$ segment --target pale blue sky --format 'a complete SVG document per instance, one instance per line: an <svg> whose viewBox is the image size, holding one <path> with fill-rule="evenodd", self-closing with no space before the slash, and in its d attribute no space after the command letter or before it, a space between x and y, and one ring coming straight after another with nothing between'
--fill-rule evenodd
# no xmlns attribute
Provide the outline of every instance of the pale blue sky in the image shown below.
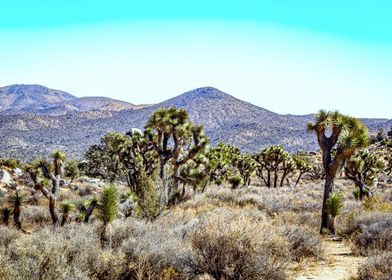
<svg viewBox="0 0 392 280"><path fill-rule="evenodd" d="M58 4L53 1L8 1L0 4L0 86L17 83L33 83L67 91L77 96L98 95L121 99L134 103L156 103L198 87L213 86L239 98L279 113L305 114L314 112L322 108L329 110L337 109L344 113L357 116L391 118L392 98L392 5L390 1L330 1L321 4L317 1L198 0L194 1L112 1L68 0Z"/></svg>

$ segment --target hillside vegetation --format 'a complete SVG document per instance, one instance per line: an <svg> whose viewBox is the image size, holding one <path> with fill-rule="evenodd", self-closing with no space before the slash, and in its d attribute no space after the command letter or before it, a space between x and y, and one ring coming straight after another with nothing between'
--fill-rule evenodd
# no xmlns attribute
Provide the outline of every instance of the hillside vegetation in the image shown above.
<svg viewBox="0 0 392 280"><path fill-rule="evenodd" d="M351 247L353 254L363 257L363 264L351 275L343 275L341 279L391 279L392 227L392 131L380 131L373 137L369 137L368 130L360 120L333 112L320 111L308 124L308 137L313 137L320 148L319 152L291 151L280 145L270 145L251 153L225 141L212 146L208 131L193 121L186 110L170 107L153 110L141 130L128 126L127 132L108 132L90 146L80 160L70 159L64 151L52 150L47 156L23 162L10 158L2 158L0 162L0 202L1 214L0 237L0 279L279 279L297 279L306 268L313 265L328 266L326 259L331 255L330 246L325 245L327 239ZM306 131L306 122L302 122L302 129Z"/></svg>

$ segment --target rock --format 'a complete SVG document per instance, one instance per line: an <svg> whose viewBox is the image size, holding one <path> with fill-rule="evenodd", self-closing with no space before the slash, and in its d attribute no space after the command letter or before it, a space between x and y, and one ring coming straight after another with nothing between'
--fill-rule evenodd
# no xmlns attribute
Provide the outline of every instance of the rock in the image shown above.
<svg viewBox="0 0 392 280"><path fill-rule="evenodd" d="M93 184L98 184L100 181L100 179L90 179L89 178L88 183Z"/></svg>
<svg viewBox="0 0 392 280"><path fill-rule="evenodd" d="M123 203L119 204L119 209L120 213L126 217L128 217L132 214L133 210L135 207L135 203L134 203L129 200L127 200Z"/></svg>
<svg viewBox="0 0 392 280"><path fill-rule="evenodd" d="M60 182L60 187L68 187L69 186L69 182L67 180L63 179L61 179Z"/></svg>
<svg viewBox="0 0 392 280"><path fill-rule="evenodd" d="M7 171L3 170L0 170L0 183L6 184L10 184L12 180L10 175Z"/></svg>
<svg viewBox="0 0 392 280"><path fill-rule="evenodd" d="M5 196L8 192L8 190L4 188L0 188L0 198Z"/></svg>
<svg viewBox="0 0 392 280"><path fill-rule="evenodd" d="M23 175L23 171L19 168L14 168L12 171L14 175L18 176L22 176Z"/></svg>

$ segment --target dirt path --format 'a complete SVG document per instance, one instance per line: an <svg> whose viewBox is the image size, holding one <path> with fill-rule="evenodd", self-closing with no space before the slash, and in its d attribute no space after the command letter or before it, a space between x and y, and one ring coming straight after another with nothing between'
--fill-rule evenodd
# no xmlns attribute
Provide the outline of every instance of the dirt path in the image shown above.
<svg viewBox="0 0 392 280"><path fill-rule="evenodd" d="M311 279L326 280L347 280L356 275L358 268L365 258L356 256L353 255L351 250L349 246L343 242L335 241L324 241L325 253L325 260L304 266L302 268L292 279L299 280L307 280Z"/></svg>

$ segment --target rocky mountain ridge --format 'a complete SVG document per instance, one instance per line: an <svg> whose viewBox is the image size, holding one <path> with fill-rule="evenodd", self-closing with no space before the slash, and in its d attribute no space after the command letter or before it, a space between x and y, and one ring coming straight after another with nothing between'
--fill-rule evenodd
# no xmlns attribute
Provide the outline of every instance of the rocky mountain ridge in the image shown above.
<svg viewBox="0 0 392 280"><path fill-rule="evenodd" d="M81 158L90 145L98 143L100 138L108 131L116 131L125 132L133 128L143 128L152 112L159 108L173 106L187 110L192 121L198 124L202 124L213 145L221 141L238 146L245 152L254 152L266 146L280 144L292 152L300 150L312 151L318 149L314 135L306 132L306 123L315 119L313 114L300 116L294 115L281 115L238 99L212 87L204 87L187 92L158 104L152 106L122 110L89 110L87 106L85 111L71 111L66 114L58 115L29 114L7 115L0 115L0 156L10 156L22 159L28 159L49 154L52 150L59 149L63 150L71 157ZM373 134L380 128L388 129L392 120L382 119L362 119ZM76 99L62 103L72 102Z"/></svg>
<svg viewBox="0 0 392 280"><path fill-rule="evenodd" d="M65 115L72 112L103 111L120 111L128 109L135 109L143 107L126 102L105 97L83 97L79 98L66 92L47 88L41 85L21 85L13 85L2 87L0 89L0 115L13 115L29 113L33 113L38 115L55 116Z"/></svg>

